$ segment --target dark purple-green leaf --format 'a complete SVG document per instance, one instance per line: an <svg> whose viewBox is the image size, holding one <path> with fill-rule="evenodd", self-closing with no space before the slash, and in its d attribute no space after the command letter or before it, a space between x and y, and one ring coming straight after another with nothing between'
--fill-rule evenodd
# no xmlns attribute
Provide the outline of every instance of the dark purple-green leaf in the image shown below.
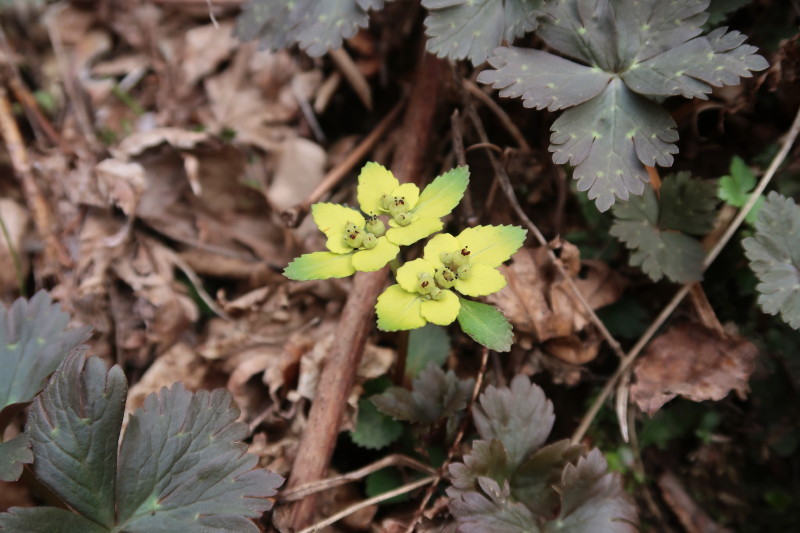
<svg viewBox="0 0 800 533"><path fill-rule="evenodd" d="M478 480L481 491L465 493L450 501L449 509L458 522L458 529L460 533L537 533L541 531L534 516L528 508L512 500L507 482L503 487L490 478L483 477Z"/></svg>
<svg viewBox="0 0 800 533"><path fill-rule="evenodd" d="M0 442L0 481L10 482L19 479L24 465L33 462L33 455L25 435L19 435L5 442Z"/></svg>

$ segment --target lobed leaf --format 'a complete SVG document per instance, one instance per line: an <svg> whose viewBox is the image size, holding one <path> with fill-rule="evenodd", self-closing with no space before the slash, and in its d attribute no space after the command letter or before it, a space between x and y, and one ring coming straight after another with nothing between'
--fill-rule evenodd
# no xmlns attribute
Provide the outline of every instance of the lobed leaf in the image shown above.
<svg viewBox="0 0 800 533"><path fill-rule="evenodd" d="M544 15L545 0L423 0L422 5L430 11L425 20L426 33L430 38L427 43L428 51L440 57L447 57L454 60L469 58L474 65L484 62L491 51L505 40L511 42L516 38L538 27L537 17Z"/></svg>
<svg viewBox="0 0 800 533"><path fill-rule="evenodd" d="M457 319L463 331L475 341L488 348L501 352L510 351L512 339L512 329L507 319L493 306L460 298L461 305Z"/></svg>
<svg viewBox="0 0 800 533"><path fill-rule="evenodd" d="M354 443L364 448L377 450L386 447L400 437L404 426L378 410L372 402L365 398L359 399L358 416L354 430L350 434Z"/></svg>
<svg viewBox="0 0 800 533"><path fill-rule="evenodd" d="M543 533L565 532L572 533L638 533L638 520L635 506L624 490L619 476L607 473L607 463L600 450L594 449L587 456L580 459L576 465L569 464L565 467L561 482L557 488L562 500L560 511L557 518L546 523L542 529Z"/></svg>
<svg viewBox="0 0 800 533"><path fill-rule="evenodd" d="M752 190L756 184L756 178L752 171L747 165L741 157L735 156L731 159L729 174L720 178L719 183L719 198L731 205L735 207L742 207L747 201Z"/></svg>
<svg viewBox="0 0 800 533"><path fill-rule="evenodd" d="M589 198L596 201L597 208L604 212L615 203L615 197L627 201L630 192L640 196L648 179L645 165L671 166L673 161L672 154L679 152L674 143L678 140L675 122L667 112L651 101L630 91L620 79L613 79L601 94L581 105L568 109L553 123L550 149L553 153L553 161L558 164L568 163L575 166L573 177L578 180L577 188L581 191L588 191Z"/></svg>
<svg viewBox="0 0 800 533"><path fill-rule="evenodd" d="M427 425L432 424L438 420L452 416L461 410L465 409L474 384L472 379L462 380L458 379L453 371L445 372L433 363L429 363L413 382L411 391L401 387L391 387L381 394L373 396L371 400L378 410L396 419Z"/></svg>
<svg viewBox="0 0 800 533"><path fill-rule="evenodd" d="M740 79L769 66L754 46L744 45L745 36L722 28L700 37L709 0L636 0L554 0L547 3L547 15L542 19L539 34L551 48L586 64L582 65L543 51L500 47L489 61L494 70L483 71L477 79L501 89L501 96L522 97L525 106L555 110L570 107L552 124L551 148L554 163L575 165L574 173L580 191L588 191L600 211L606 211L617 199L626 200L630 193L641 195L648 178L644 166L672 166L678 136L675 123L669 114L650 99L673 95L706 98L714 87L739 83Z"/></svg>
<svg viewBox="0 0 800 533"><path fill-rule="evenodd" d="M451 463L449 470L451 478L451 486L446 490L449 497L454 498L460 495L479 490L478 478L487 477L492 479L499 484L503 484L510 480L514 472L514 466L509 464L507 451L502 442L497 439L473 441L471 451L463 457L461 463L457 462Z"/></svg>
<svg viewBox="0 0 800 533"><path fill-rule="evenodd" d="M118 454L117 449L127 389L124 375L118 365L107 371L100 359L77 353L67 358L34 403L26 430L35 454L34 473L75 512L44 507L31 510L12 508L9 513L0 513L0 530L19 531L69 531L146 533L202 529L208 532L259 531L251 521L272 506L269 500L283 480L280 476L255 468L258 457L245 453L246 445L236 442L247 434L247 425L236 422L239 412L227 390L191 393L178 384L146 399L143 407L132 414Z"/></svg>
<svg viewBox="0 0 800 533"><path fill-rule="evenodd" d="M514 473L510 481L511 492L515 499L523 503L538 516L552 516L560 506L559 494L552 488L560 481L562 473L567 464L576 463L585 452L583 445L574 445L567 439L543 447L522 463Z"/></svg>
<svg viewBox="0 0 800 533"><path fill-rule="evenodd" d="M504 97L522 97L524 107L554 111L585 102L601 93L612 79L612 75L595 68L582 65L539 50L513 47L496 48L488 63L496 70L483 70L476 79L481 83L492 84L493 88L500 89L499 96Z"/></svg>
<svg viewBox="0 0 800 533"><path fill-rule="evenodd" d="M460 533L484 533L488 531L495 533L537 533L541 531L534 516L529 509L522 504L513 501L510 495L510 490L507 483L502 486L492 479L487 477L483 477L478 479L482 492L470 492L462 494L450 502L449 509L458 522Z"/></svg>
<svg viewBox="0 0 800 533"><path fill-rule="evenodd" d="M531 382L527 376L517 375L512 381L509 388L488 387L473 410L474 423L481 437L486 440L497 439L502 442L508 453L508 460L512 469L516 469L531 453L543 445L552 428L555 418L552 404L545 396L541 388Z"/></svg>
<svg viewBox="0 0 800 533"><path fill-rule="evenodd" d="M614 205L615 220L610 230L611 234L623 242L632 251L629 261L632 266L639 266L654 282L666 275L673 282L686 283L700 280L702 276L702 264L705 254L701 243L695 238L680 232L703 235L712 229L716 213L716 184L712 181L692 180L687 172L664 177L659 200L651 188L647 188L641 197L632 197L627 203Z"/></svg>
<svg viewBox="0 0 800 533"><path fill-rule="evenodd" d="M311 56L322 56L329 50L340 47L343 40L352 37L359 28L368 26L368 10L379 10L383 8L384 0L328 0L321 2L314 0L254 0L243 8L237 19L235 35L244 41L259 39L261 48L275 50L297 44Z"/></svg>
<svg viewBox="0 0 800 533"><path fill-rule="evenodd" d="M432 324L428 324L423 327L413 330L409 334L405 375L407 379L414 379L430 362L439 367L444 364L450 351L450 340L445 328Z"/></svg>
<svg viewBox="0 0 800 533"><path fill-rule="evenodd" d="M55 371L68 354L88 338L89 328L66 329L69 321L69 315L61 311L59 306L53 303L48 293L41 291L28 301L23 298L16 300L9 309L0 303L0 366L3 370L0 374L0 436L5 426L3 412L8 407L29 402L40 392L45 385L48 377Z"/></svg>
<svg viewBox="0 0 800 533"><path fill-rule="evenodd" d="M791 198L785 197L773 191L768 196L758 216L755 235L741 241L752 268L759 280L756 289L759 293L758 302L764 312L773 315L780 314L781 319L795 329L800 329L800 209Z"/></svg>

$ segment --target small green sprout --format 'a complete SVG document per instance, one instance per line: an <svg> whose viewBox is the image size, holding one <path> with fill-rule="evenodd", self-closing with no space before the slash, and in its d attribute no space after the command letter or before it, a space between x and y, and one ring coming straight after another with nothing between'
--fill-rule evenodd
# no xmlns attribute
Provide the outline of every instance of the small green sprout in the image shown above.
<svg viewBox="0 0 800 533"><path fill-rule="evenodd" d="M376 306L379 328L385 331L407 330L422 327L428 322L440 325L450 325L458 316L461 309L461 301L456 292L469 296L481 296L491 294L505 287L507 281L497 268L522 246L527 231L515 226L480 226L463 230L457 237L447 234L436 235L425 246L422 258L408 262L397 270L397 284L390 286L379 296Z"/></svg>
<svg viewBox="0 0 800 533"><path fill-rule="evenodd" d="M380 215L388 215L390 228L386 233L387 240L397 245L407 246L444 228L441 218L450 213L461 200L468 184L469 172L466 167L458 167L434 179L421 193L416 185L408 183L401 185L389 170L377 163L369 162L363 168L358 179L358 201L363 212L373 217Z"/></svg>
<svg viewBox="0 0 800 533"><path fill-rule="evenodd" d="M385 235L377 235L383 231L383 223L377 219L368 221L356 210L336 204L326 203L319 203L312 206L312 215L316 224L327 237L326 247L328 251L305 254L294 260L286 267L284 274L289 278L295 280L325 279L347 277L358 271L374 271L380 269L397 256L400 247L388 241Z"/></svg>

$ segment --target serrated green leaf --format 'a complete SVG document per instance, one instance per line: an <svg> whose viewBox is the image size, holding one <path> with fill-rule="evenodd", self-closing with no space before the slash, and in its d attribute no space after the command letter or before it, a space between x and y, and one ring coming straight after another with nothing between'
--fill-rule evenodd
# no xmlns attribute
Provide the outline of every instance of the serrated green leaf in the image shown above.
<svg viewBox="0 0 800 533"><path fill-rule="evenodd" d="M773 191L769 195L757 219L755 236L744 239L742 245L759 282L756 288L759 293L758 302L764 312L773 315L780 314L781 319L795 329L800 329L800 209L791 198L785 197Z"/></svg>
<svg viewBox="0 0 800 533"><path fill-rule="evenodd" d="M489 477L502 486L510 479L513 473L514 465L509 465L508 453L500 440L496 439L473 441L471 451L462 458L463 463L455 462L448 467L451 478L451 486L446 490L449 497L454 498L460 495L479 490L478 479L482 477Z"/></svg>
<svg viewBox="0 0 800 533"><path fill-rule="evenodd" d="M450 340L445 328L434 324L428 324L423 327L413 330L409 334L405 374L407 379L414 379L420 371L430 364L437 366L443 365L447 359L450 348Z"/></svg>
<svg viewBox="0 0 800 533"><path fill-rule="evenodd" d="M478 481L482 492L470 492L462 494L450 502L449 509L458 522L460 533L484 533L490 531L494 533L537 533L541 531L534 516L529 509L522 504L513 501L508 484L502 486L492 479L487 477L481 477Z"/></svg>
<svg viewBox="0 0 800 533"><path fill-rule="evenodd" d="M473 379L459 380L453 371L445 372L433 363L429 364L412 383L412 391L399 387L391 387L381 394L372 397L371 400L378 410L396 419L427 425L432 424L440 419L451 417L459 411L464 409L471 394L474 383Z"/></svg>
<svg viewBox="0 0 800 533"><path fill-rule="evenodd" d="M718 186L716 180L708 180L692 179L690 172L679 172L664 179L661 188L659 202L659 228L678 231L692 235L703 236L710 232L713 228L717 211L717 192Z"/></svg>
<svg viewBox="0 0 800 533"><path fill-rule="evenodd" d="M0 481L16 481L21 475L24 464L32 463L34 458L27 439L24 435L19 435L14 438L4 442L0 442Z"/></svg>
<svg viewBox="0 0 800 533"><path fill-rule="evenodd" d="M255 0L243 8L237 20L235 35L245 41L259 38L261 47L275 50L297 44L311 56L321 56L331 49L340 47L343 40L352 37L360 27L366 27L368 23L368 9L378 10L383 8L384 0L328 0L321 2L314 0Z"/></svg>
<svg viewBox="0 0 800 533"><path fill-rule="evenodd" d="M475 66L485 61L490 52L505 40L509 42L538 27L537 17L544 15L544 0L423 0L422 5L430 11L425 20L426 33L430 38L427 43L428 51L440 57L448 57L455 60L469 58Z"/></svg>
<svg viewBox="0 0 800 533"><path fill-rule="evenodd" d="M30 402L43 388L49 375L55 371L67 355L88 338L89 328L82 328L67 330L69 315L61 311L46 292L40 291L29 302L23 298L16 300L9 309L0 303L0 366L3 370L0 374L0 435L5 427L7 417L3 415L3 411L10 406Z"/></svg>
<svg viewBox="0 0 800 533"><path fill-rule="evenodd" d="M543 445L552 428L555 419L552 403L545 396L541 388L531 382L527 376L517 375L512 381L509 388L497 388L490 385L482 395L473 410L473 419L479 434L485 440L497 439L502 442L508 453L510 467L516 469L534 451Z"/></svg>
<svg viewBox="0 0 800 533"><path fill-rule="evenodd" d="M612 79L612 75L598 69L578 64L542 51L515 47L502 47L495 50L495 55L488 61L495 70L485 70L480 73L477 79L480 83L491 84L494 89L501 89L499 93L500 97L521 97L525 107L553 111L573 106L587 101L601 93Z"/></svg>
<svg viewBox="0 0 800 533"><path fill-rule="evenodd" d="M132 414L118 454L117 447L127 389L124 375L117 365L108 372L100 359L76 353L66 359L33 405L26 429L35 454L34 473L75 512L38 507L35 514L15 509L0 515L0 526L15 532L17 526L32 527L32 520L55 521L70 525L71 529L61 529L56 525L47 531L74 531L143 533L201 530L211 533L259 531L251 520L272 506L268 499L283 481L281 477L256 467L257 457L246 453L246 445L236 441L247 435L247 425L236 422L239 412L227 390L187 392L180 383L147 397L143 407Z"/></svg>
<svg viewBox="0 0 800 533"><path fill-rule="evenodd" d="M458 317L458 321L462 329L466 333L475 341L482 345L499 352L505 352L510 350L512 341L512 331L511 326L507 319L493 306L460 298L461 305Z"/></svg>
<svg viewBox="0 0 800 533"><path fill-rule="evenodd" d="M628 202L615 205L613 210L615 219L609 233L622 241L632 252L629 259L630 265L640 267L653 281L658 281L665 275L674 282L685 283L701 280L702 274L702 264L704 257L704 251L700 242L694 238L661 225L664 198L660 203L651 187L647 187L641 197L631 197ZM675 200L682 194L680 187L676 187L676 192L669 192L667 209L681 209L687 202L679 203ZM673 211L665 218L671 225L682 226L679 212ZM671 188L681 184L676 180L673 185L666 185L676 177L668 176L664 178L664 186ZM706 221L709 214L704 214L699 218Z"/></svg>
<svg viewBox="0 0 800 533"><path fill-rule="evenodd" d="M756 178L752 171L740 156L735 156L731 159L729 174L720 178L719 183L719 198L734 207L742 207L747 202L750 193L756 184Z"/></svg>
<svg viewBox="0 0 800 533"><path fill-rule="evenodd" d="M635 506L624 490L619 476L607 473L607 463L600 450L594 449L587 456L580 459L576 465L568 464L564 470L563 477L557 488L562 500L560 511L556 519L548 521L544 526L543 533L565 532L570 533L638 533L638 520Z"/></svg>
<svg viewBox="0 0 800 533"><path fill-rule="evenodd" d="M624 200L632 193L640 195L648 178L644 166L671 166L678 136L675 121L649 97L677 95L705 98L714 86L730 85L768 67L766 60L755 54L757 48L744 44L744 35L719 29L699 38L709 0L636 0L555 0L547 3L547 16L543 18L539 34L552 48L589 65L585 67L545 52L500 48L489 62L498 70L481 72L479 80L505 89L501 95L524 97L525 106L554 109L572 106L553 123L550 149L556 164L573 164L579 190L587 191L601 211L608 209L618 198Z"/></svg>
<svg viewBox="0 0 800 533"><path fill-rule="evenodd" d="M386 447L402 435L403 427L401 424L385 414L379 411L372 402L365 398L359 399L359 410L355 428L350 434L354 443L364 448L377 450Z"/></svg>
<svg viewBox="0 0 800 533"><path fill-rule="evenodd" d="M615 203L615 197L627 201L630 192L640 196L649 178L644 165L672 166L673 156L678 150L674 143L678 138L675 122L667 112L649 100L632 92L618 79L613 79L601 94L585 103L567 110L553 123L550 149L553 153L553 161L558 164L569 163L575 166L572 177L578 180L578 191L588 191L589 198L595 200L597 208L604 212Z"/></svg>

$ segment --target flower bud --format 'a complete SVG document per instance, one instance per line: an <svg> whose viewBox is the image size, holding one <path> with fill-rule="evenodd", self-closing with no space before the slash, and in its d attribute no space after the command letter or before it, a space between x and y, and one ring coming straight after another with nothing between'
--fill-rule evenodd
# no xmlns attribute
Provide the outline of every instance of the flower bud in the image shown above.
<svg viewBox="0 0 800 533"><path fill-rule="evenodd" d="M373 234L376 237L380 237L384 235L386 230L384 223L379 219L374 216L367 220L365 230L369 233Z"/></svg>
<svg viewBox="0 0 800 533"><path fill-rule="evenodd" d="M385 194L381 196L380 201L380 205L382 209L387 210L389 209L390 201L391 203L391 198L389 195Z"/></svg>
<svg viewBox="0 0 800 533"><path fill-rule="evenodd" d="M471 274L471 267L469 264L465 264L458 267L457 272L457 276L459 279L466 280L470 278Z"/></svg>
<svg viewBox="0 0 800 533"><path fill-rule="evenodd" d="M376 236L371 233L364 233L362 243L361 242L362 247L368 250L373 248L377 245L378 239Z"/></svg>
<svg viewBox="0 0 800 533"><path fill-rule="evenodd" d="M431 293L436 287L434 279L429 273L422 272L418 276L419 280L418 287L418 292L423 295Z"/></svg>
<svg viewBox="0 0 800 533"><path fill-rule="evenodd" d="M411 223L413 219L413 215L409 213L401 213L394 216L394 220L401 226L407 226Z"/></svg>
<svg viewBox="0 0 800 533"><path fill-rule="evenodd" d="M429 295L433 300L440 300L443 294L443 291L438 287L434 286Z"/></svg>
<svg viewBox="0 0 800 533"><path fill-rule="evenodd" d="M349 232L345 233L344 239L346 244L352 248L358 248L362 245L364 236L362 232L358 230L353 231L355 232Z"/></svg>
<svg viewBox="0 0 800 533"><path fill-rule="evenodd" d="M392 216L396 218L399 214L408 212L408 207L404 197L393 197L388 204L388 208L389 212Z"/></svg>
<svg viewBox="0 0 800 533"><path fill-rule="evenodd" d="M453 265L457 268L470 262L470 257L469 259L470 251L465 247L459 251L452 254L453 258Z"/></svg>
<svg viewBox="0 0 800 533"><path fill-rule="evenodd" d="M448 266L452 263L453 259L453 254L449 252L442 252L440 255L440 259L442 263L446 266Z"/></svg>
<svg viewBox="0 0 800 533"><path fill-rule="evenodd" d="M441 269L443 270L438 270L434 276L435 280L440 287L449 289L453 287L456 277L454 273L448 268Z"/></svg>

